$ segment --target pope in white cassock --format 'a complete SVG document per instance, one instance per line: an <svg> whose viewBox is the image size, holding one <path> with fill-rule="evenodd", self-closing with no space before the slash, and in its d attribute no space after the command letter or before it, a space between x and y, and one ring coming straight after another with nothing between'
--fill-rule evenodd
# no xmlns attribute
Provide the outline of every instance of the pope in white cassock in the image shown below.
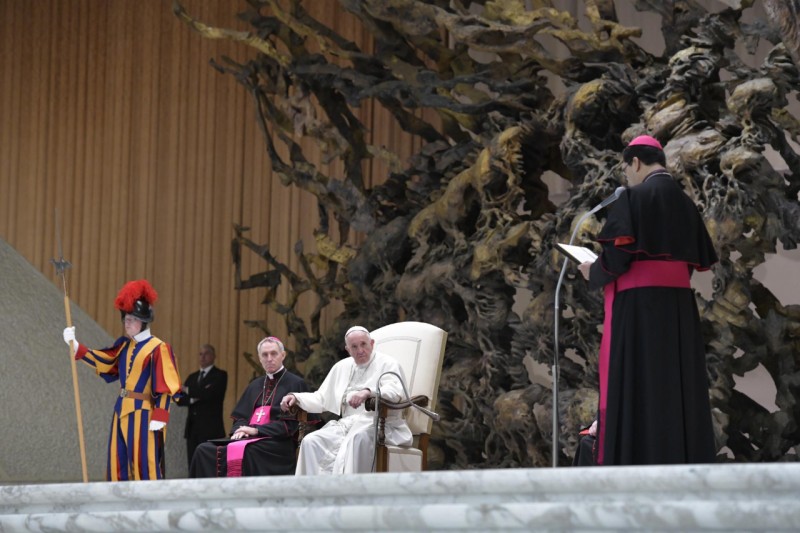
<svg viewBox="0 0 800 533"><path fill-rule="evenodd" d="M350 357L335 364L317 391L312 393L294 393L286 395L281 402L282 409L286 411L295 404L311 414L328 411L341 416L339 420L331 421L319 430L306 435L301 444L296 470L296 475L335 474L369 472L373 471L375 411L365 411L364 402L376 393L379 378L386 372L394 372L406 379L397 361L384 354L374 351L374 342L365 328L355 325L345 333L345 345ZM398 445L411 445L412 434L400 412L394 412L386 418L385 436L387 444ZM394 402L400 401L404 396L403 387L395 375L387 374L380 381L381 399Z"/></svg>

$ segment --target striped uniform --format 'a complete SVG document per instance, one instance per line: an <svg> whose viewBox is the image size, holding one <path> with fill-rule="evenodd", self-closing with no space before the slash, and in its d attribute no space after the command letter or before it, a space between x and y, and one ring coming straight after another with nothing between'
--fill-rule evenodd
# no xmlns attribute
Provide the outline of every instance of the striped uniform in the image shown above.
<svg viewBox="0 0 800 533"><path fill-rule="evenodd" d="M139 342L125 337L118 338L112 347L98 350L89 350L80 344L75 356L94 368L97 374L108 382L119 380L122 390L116 401L111 427L107 466L107 481L159 479L164 478L164 440L166 429L154 432L149 430L150 420L168 423L171 398L181 391L181 383L172 349L168 344L153 336ZM123 391L144 395L151 400L122 397Z"/></svg>

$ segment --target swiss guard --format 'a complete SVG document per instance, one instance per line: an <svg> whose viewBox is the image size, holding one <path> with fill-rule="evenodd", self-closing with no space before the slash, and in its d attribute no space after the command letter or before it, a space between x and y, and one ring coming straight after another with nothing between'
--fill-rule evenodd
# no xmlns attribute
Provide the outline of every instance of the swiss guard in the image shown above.
<svg viewBox="0 0 800 533"><path fill-rule="evenodd" d="M163 479L165 474L164 455L164 439L169 416L170 401L181 391L181 382L172 348L165 342L151 334L150 325L154 318L154 305L157 300L157 292L146 279L127 282L119 292L115 300L115 308L120 311L125 335L117 339L111 347L97 350L92 350L77 342L74 326L64 329L63 338L68 345L74 342L75 358L93 367L98 375L108 382L120 381L120 391L115 403L108 448L107 477L108 481Z"/></svg>

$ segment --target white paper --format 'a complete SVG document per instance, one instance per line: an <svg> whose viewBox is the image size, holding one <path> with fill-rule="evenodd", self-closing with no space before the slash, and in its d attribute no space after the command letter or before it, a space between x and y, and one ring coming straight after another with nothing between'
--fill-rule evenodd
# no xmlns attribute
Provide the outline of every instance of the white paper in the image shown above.
<svg viewBox="0 0 800 533"><path fill-rule="evenodd" d="M574 260L581 264L587 262L594 262L598 257L591 249L584 247L560 243L556 245Z"/></svg>

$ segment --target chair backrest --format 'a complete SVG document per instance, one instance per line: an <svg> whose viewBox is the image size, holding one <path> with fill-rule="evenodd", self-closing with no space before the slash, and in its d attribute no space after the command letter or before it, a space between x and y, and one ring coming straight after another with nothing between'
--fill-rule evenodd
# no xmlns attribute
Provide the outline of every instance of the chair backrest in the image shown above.
<svg viewBox="0 0 800 533"><path fill-rule="evenodd" d="M444 357L447 334L444 330L427 323L409 321L391 324L372 331L371 336L375 343L375 349L396 359L402 368L407 381L406 385L411 396L424 395L431 399L428 408L435 411L439 384ZM430 433L433 419L410 407L407 412L406 420L413 434Z"/></svg>

